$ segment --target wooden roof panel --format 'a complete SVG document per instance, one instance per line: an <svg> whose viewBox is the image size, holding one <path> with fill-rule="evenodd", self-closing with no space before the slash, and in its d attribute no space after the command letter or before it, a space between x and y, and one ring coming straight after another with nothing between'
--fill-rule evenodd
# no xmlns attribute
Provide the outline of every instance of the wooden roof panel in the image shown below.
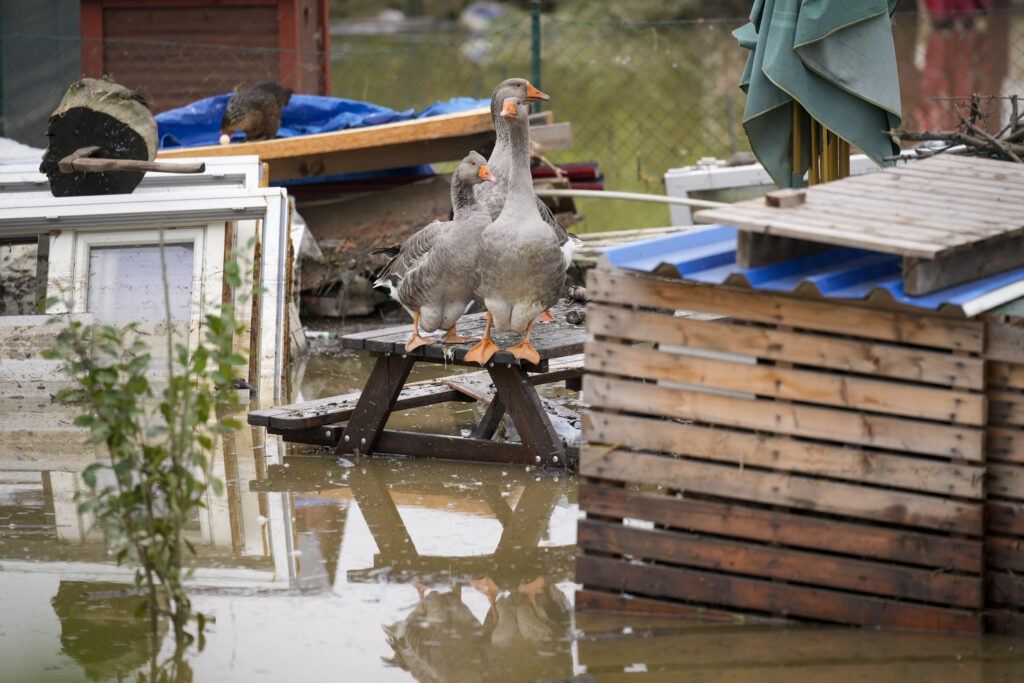
<svg viewBox="0 0 1024 683"><path fill-rule="evenodd" d="M927 259L935 259L979 245L1024 234L1024 165L971 157L941 155L909 164L805 188L805 201L801 204L779 208L769 206L761 198L697 212L694 217L700 223L722 223L747 231Z"/></svg>

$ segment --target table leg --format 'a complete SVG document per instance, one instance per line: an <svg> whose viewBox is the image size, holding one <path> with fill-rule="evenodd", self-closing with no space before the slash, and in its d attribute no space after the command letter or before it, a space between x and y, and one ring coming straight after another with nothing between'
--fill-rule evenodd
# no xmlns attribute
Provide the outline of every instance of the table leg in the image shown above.
<svg viewBox="0 0 1024 683"><path fill-rule="evenodd" d="M374 452L378 440L413 365L417 361L413 358L392 354L378 357L335 450L335 454L368 454Z"/></svg>
<svg viewBox="0 0 1024 683"><path fill-rule="evenodd" d="M505 407L504 403L499 395L495 394L491 402L488 406L478 425L471 434L471 438L486 439L491 439L495 433L505 413Z"/></svg>
<svg viewBox="0 0 1024 683"><path fill-rule="evenodd" d="M546 413L534 386L525 370L518 365L497 364L487 369L496 389L497 397L501 397L523 443L535 457L536 464L562 467L566 467L565 450Z"/></svg>

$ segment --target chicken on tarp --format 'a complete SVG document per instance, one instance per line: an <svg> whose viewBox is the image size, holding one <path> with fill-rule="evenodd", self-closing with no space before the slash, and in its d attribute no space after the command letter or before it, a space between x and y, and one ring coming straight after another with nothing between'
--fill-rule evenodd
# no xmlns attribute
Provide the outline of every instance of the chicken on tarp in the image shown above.
<svg viewBox="0 0 1024 683"><path fill-rule="evenodd" d="M750 15L750 22L733 32L742 47L751 50L739 85L747 94L743 122L752 150L779 187L801 187L802 177L829 144L853 145L881 166L890 164L883 159L899 152L898 141L884 132L899 127L901 119L900 92L890 18L900 0L755 0ZM811 181L816 179L812 168Z"/></svg>

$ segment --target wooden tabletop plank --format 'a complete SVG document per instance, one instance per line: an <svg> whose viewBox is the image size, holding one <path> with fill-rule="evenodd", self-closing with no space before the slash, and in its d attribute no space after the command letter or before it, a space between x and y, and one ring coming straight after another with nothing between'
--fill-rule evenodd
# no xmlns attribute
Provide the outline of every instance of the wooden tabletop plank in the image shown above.
<svg viewBox="0 0 1024 683"><path fill-rule="evenodd" d="M420 347L410 352L405 351L405 344L412 330L411 324L387 327L372 331L346 335L342 339L342 347L348 349L359 349L376 353L389 353L404 354L428 362L463 364L466 353L476 342L469 342L455 345L433 344ZM569 310L582 308L582 304L562 301L551 309L556 322L535 324L531 334L531 342L540 354L543 361L582 352L582 346L587 334L584 324L575 325L565 321L565 315ZM472 313L461 317L457 323L458 333L464 336L479 337L483 332L486 323L482 313ZM511 346L521 339L520 335L492 332L496 343L503 347ZM496 363L517 363L516 359L509 353L500 350L491 360ZM530 371L544 371L539 367Z"/></svg>

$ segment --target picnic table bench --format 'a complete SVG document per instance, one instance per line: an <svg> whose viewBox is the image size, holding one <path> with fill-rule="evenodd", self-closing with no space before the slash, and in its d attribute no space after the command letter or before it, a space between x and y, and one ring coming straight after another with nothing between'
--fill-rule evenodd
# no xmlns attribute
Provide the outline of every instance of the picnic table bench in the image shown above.
<svg viewBox="0 0 1024 683"><path fill-rule="evenodd" d="M413 325L401 325L345 335L342 339L343 348L367 352L377 359L361 392L250 412L247 421L294 442L333 446L335 455L384 453L452 459L565 467L575 467L575 449L567 449L556 432L534 386L560 381L577 386L583 372L582 350L586 334L584 326L565 322L565 312L583 305L562 302L551 310L557 321L534 326L531 340L541 357L537 364L521 362L506 351L497 351L483 370L430 381L406 383L411 369L418 361L479 368L464 358L472 343L453 345L432 344L407 352L404 347ZM451 401L479 401L489 404L483 416L469 437L384 429L392 411ZM499 442L491 440L505 414L511 417L522 443ZM458 320L459 334L476 337L483 333L484 319L480 314L469 314ZM496 343L506 348L519 340L519 335L494 334Z"/></svg>

